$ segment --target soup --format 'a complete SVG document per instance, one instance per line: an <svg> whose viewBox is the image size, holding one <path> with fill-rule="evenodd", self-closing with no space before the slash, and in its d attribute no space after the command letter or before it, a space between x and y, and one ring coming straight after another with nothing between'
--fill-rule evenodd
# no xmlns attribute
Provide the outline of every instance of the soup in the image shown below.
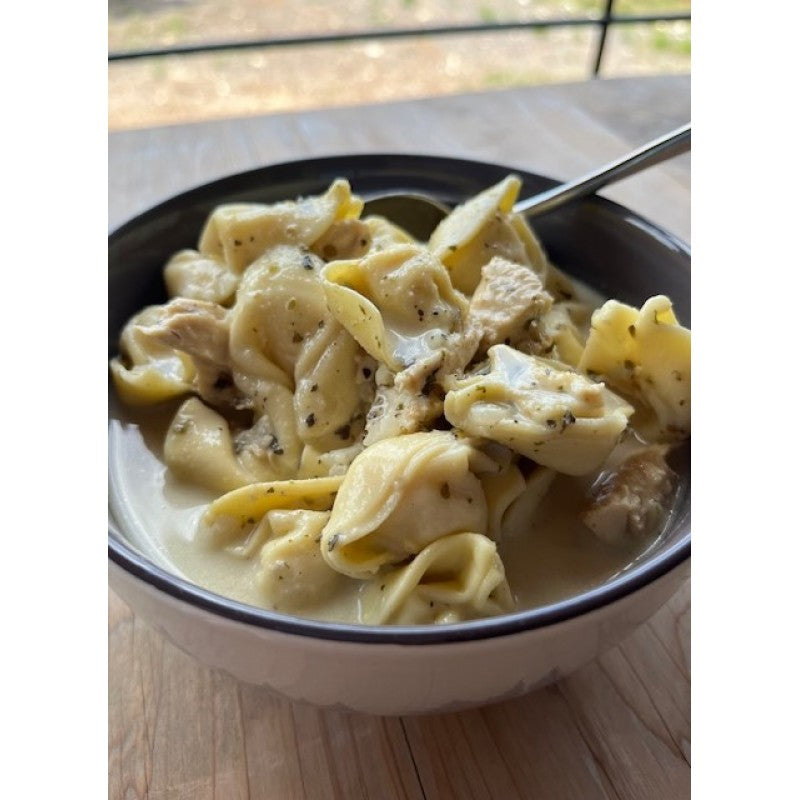
<svg viewBox="0 0 800 800"><path fill-rule="evenodd" d="M639 309L603 299L550 264L533 231L511 210L520 182L513 175L455 210L424 244L381 218L360 219L361 205L345 181L336 181L324 195L274 205L236 204L212 212L195 249L178 252L164 268L170 302L143 310L126 325L112 370L121 404L111 429L113 503L133 540L154 560L212 591L280 612L315 618L372 624L442 624L546 604L598 585L633 564L656 540L680 491L681 475L669 463L672 451L689 437L689 332L676 321L667 297L652 297Z"/></svg>

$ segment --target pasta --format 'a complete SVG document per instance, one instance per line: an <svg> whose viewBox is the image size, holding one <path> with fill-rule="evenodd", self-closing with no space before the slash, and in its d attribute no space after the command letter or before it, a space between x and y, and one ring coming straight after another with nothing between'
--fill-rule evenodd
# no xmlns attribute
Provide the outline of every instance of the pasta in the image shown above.
<svg viewBox="0 0 800 800"><path fill-rule="evenodd" d="M119 398L134 411L147 405L168 410L160 454L169 480L207 493L190 546L204 562L241 575L241 591L227 583L224 590L278 612L372 624L445 624L510 612L524 603L523 560L505 556L532 536L531 523L540 516L569 518L570 531L592 547L620 553L659 531L677 487L669 459L672 447L690 436L690 332L679 324L668 298L655 295L638 308L598 298L551 264L535 233L512 208L522 184L513 175L456 208L423 243L380 216L361 218L363 203L341 178L320 195L272 204L228 204L211 212L194 249L179 250L164 266L167 302L141 310L126 325L110 369ZM583 504L567 512L559 498L566 492Z"/></svg>
<svg viewBox="0 0 800 800"><path fill-rule="evenodd" d="M585 474L596 470L603 464L625 429L633 408L600 384L594 383L584 376L547 359L525 355L505 345L497 345L489 349L489 372L452 381L444 405L445 417L456 427L474 436L482 436L502 443L542 465L570 475Z"/></svg>
<svg viewBox="0 0 800 800"><path fill-rule="evenodd" d="M690 333L678 323L668 297L656 296L649 299L639 310L613 300L608 301L592 317L592 327L579 366L581 370L601 377L618 390L633 398L645 413L653 417L657 429L654 435L659 439L681 439L687 437L690 426Z"/></svg>
<svg viewBox="0 0 800 800"><path fill-rule="evenodd" d="M335 570L357 578L370 576L387 564L396 564L416 554L433 541L449 534L465 531L484 531L487 527L487 505L480 481L470 468L471 443L448 432L430 431L389 438L367 448L354 461L344 478L329 521L322 534L321 545L324 557ZM417 524L421 514L425 514L425 526Z"/></svg>
<svg viewBox="0 0 800 800"><path fill-rule="evenodd" d="M373 624L419 624L456 622L480 616L489 616L513 609L513 600L495 544L484 535L468 532L443 536L430 543L408 564L371 581L364 590L364 621Z"/></svg>

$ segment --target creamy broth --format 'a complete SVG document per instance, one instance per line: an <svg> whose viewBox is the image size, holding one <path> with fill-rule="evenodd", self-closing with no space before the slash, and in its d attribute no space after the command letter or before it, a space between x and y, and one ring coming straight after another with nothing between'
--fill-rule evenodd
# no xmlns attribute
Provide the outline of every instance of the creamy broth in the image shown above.
<svg viewBox="0 0 800 800"><path fill-rule="evenodd" d="M130 541L146 556L169 571L215 593L254 606L266 606L258 582L259 559L246 559L228 552L208 547L197 534L200 517L217 495L174 478L164 464L163 441L177 404L166 404L158 408L133 410L114 408L109 429L109 450L113 455L110 466L110 503L115 517L120 520ZM359 622L359 584L353 581L349 591L330 596L324 608L317 608L305 616L328 621Z"/></svg>
<svg viewBox="0 0 800 800"><path fill-rule="evenodd" d="M611 579L634 564L658 538L658 531L643 540L633 540L617 545L605 544L580 522L576 514L586 506L586 482L559 475L527 527L509 531L499 542L498 548L506 570L506 574L519 608L533 608L550 604L592 589Z"/></svg>

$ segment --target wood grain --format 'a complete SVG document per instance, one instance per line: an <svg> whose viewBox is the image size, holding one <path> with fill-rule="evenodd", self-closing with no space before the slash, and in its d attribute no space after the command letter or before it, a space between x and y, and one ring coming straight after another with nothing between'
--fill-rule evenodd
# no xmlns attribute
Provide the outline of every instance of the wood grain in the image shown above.
<svg viewBox="0 0 800 800"><path fill-rule="evenodd" d="M112 592L109 599L109 796L115 800L241 799L382 798L499 798L683 800L690 790L690 589L688 583L662 610L620 645L561 682L519 699L463 713L406 718L380 718L317 709L292 703L203 667L146 627ZM223 175L273 162L348 152L424 152L489 160L568 179L690 119L689 78L669 77L542 87L368 107L309 112L111 134L109 148L109 220L110 228L172 194ZM689 240L690 159L686 155L609 189L606 194Z"/></svg>

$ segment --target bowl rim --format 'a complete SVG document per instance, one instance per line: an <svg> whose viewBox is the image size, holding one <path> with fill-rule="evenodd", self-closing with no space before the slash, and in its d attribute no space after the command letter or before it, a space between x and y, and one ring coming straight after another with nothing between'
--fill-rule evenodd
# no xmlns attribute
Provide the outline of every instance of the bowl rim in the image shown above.
<svg viewBox="0 0 800 800"><path fill-rule="evenodd" d="M163 568L130 546L114 522L109 508L108 559L122 570L150 587L197 609L233 622L253 626L267 631L338 642L390 645L425 645L484 640L521 633L561 623L600 609L633 594L689 561L691 554L690 498L686 512L687 531L676 542L642 563L633 565L599 586L547 605L496 616L441 626L425 625L366 625L323 621L283 614L254 606L217 594ZM556 186L559 181L525 169L511 167L487 161L426 154L356 153L278 162L224 176L184 190L131 217L109 232L109 240L117 238L149 218L211 190L224 191L227 185L278 169L291 169L300 165L311 170L356 161L367 164L436 162L449 168L478 166L532 178ZM683 240L628 208L605 198L593 195L577 202L596 205L644 229L652 236L690 261L691 249ZM360 196L369 197L369 192L360 192Z"/></svg>

